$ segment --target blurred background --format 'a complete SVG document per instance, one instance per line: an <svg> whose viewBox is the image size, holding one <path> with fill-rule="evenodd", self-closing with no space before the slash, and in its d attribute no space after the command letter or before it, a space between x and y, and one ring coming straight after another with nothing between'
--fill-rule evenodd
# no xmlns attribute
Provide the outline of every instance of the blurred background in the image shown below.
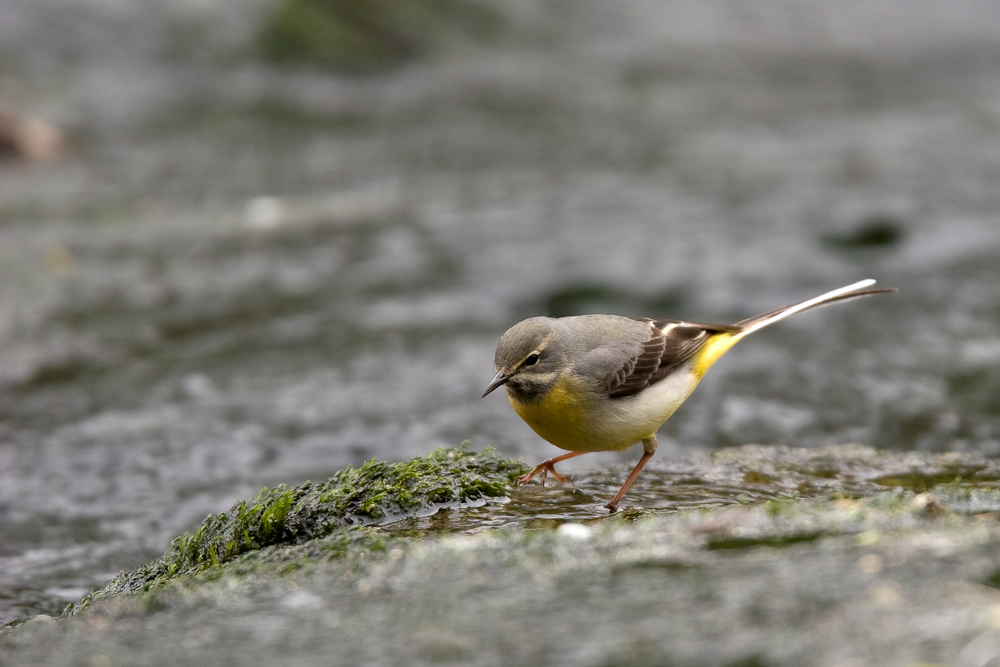
<svg viewBox="0 0 1000 667"><path fill-rule="evenodd" d="M163 553L171 538L267 485L298 484L374 457L399 460L465 441L532 462L559 453L520 422L501 394L478 398L493 374L493 349L502 331L525 316L602 312L728 323L871 276L901 292L803 315L749 338L716 366L692 398L661 431L661 451L648 470L671 458L751 442L813 446L850 442L904 450L1000 452L1000 7L991 2L767 0L410 0L4 0L0 15L0 619L55 612L117 573ZM575 459L578 473L609 463L635 463L634 451Z"/></svg>

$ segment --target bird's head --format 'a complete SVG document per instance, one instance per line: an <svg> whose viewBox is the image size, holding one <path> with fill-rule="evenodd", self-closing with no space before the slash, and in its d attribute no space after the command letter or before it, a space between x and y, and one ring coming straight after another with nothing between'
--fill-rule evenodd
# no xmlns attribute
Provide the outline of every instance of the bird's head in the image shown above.
<svg viewBox="0 0 1000 667"><path fill-rule="evenodd" d="M523 402L531 402L545 395L556 383L563 370L563 356L556 335L555 319L545 317L535 317L520 322L505 332L499 341L495 354L495 376L484 391L483 398L500 386L505 385L509 394Z"/></svg>

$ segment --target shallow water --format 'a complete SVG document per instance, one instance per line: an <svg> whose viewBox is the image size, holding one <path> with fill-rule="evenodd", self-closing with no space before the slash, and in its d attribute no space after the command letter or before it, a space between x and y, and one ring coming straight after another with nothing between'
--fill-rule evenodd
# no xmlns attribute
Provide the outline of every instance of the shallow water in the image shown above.
<svg viewBox="0 0 1000 667"><path fill-rule="evenodd" d="M793 498L837 497L859 498L894 489L923 493L936 488L954 512L975 514L998 511L1000 507L970 499L955 500L952 496L964 489L990 490L1000 488L1000 461L963 454L934 454L885 450L849 445L806 449L772 446L750 445L666 461L651 461L623 499L622 514L631 520L650 513L717 508ZM420 516L382 522L376 529L383 534L415 536L442 533L473 533L496 528L549 528L571 521L597 522L613 516L603 507L627 476L632 466L618 464L601 469L586 469L566 483L533 483L512 491L508 497L475 503L468 507L448 507Z"/></svg>
<svg viewBox="0 0 1000 667"><path fill-rule="evenodd" d="M491 446L533 462L557 452L532 434L500 396L478 397L492 375L492 347L504 329L524 316L615 311L729 322L869 276L902 292L801 316L740 343L661 432L660 473L641 477L632 499L653 507L736 501L755 490L752 480L690 481L668 461L749 441L813 447L850 441L895 450L1000 452L1000 62L998 11L986 3L937 15L891 1L858 12L828 3L510 4L508 34L497 45L466 49L367 80L260 66L240 50L256 15L243 4L10 1L0 28L9 102L54 120L71 133L71 149L60 162L0 165L0 619L56 610L117 572L162 554L170 539L263 486L321 478L371 457L405 459L443 445ZM573 489L523 489L542 509L501 509L554 519L590 515L639 454L581 457L566 470L585 473Z"/></svg>

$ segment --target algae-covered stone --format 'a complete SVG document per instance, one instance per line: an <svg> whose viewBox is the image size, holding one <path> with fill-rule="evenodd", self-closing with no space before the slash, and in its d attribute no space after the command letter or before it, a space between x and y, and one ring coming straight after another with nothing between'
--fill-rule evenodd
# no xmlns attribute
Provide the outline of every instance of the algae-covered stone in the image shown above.
<svg viewBox="0 0 1000 667"><path fill-rule="evenodd" d="M170 550L152 563L118 576L103 589L92 594L67 610L72 614L99 598L150 589L180 574L190 574L208 567L228 562L245 553L273 545L296 544L323 537L347 526L373 523L391 517L452 503L463 503L504 495L509 485L527 469L523 463L500 456L491 448L477 455L464 447L440 448L429 455L398 463L370 460L359 468L348 467L322 483L308 483L292 488L263 489L254 500L240 502L228 512L209 516L194 533L185 533L174 540Z"/></svg>
<svg viewBox="0 0 1000 667"><path fill-rule="evenodd" d="M357 468L347 468L324 482L266 489L251 501L238 503L228 512L209 516L200 528L175 539L170 550L155 561L118 577L68 610L72 614L100 598L150 590L182 574L195 574L227 563L243 574L279 561L282 568L299 569L317 560L341 557L353 550L380 550L391 536L427 535L450 531L473 532L499 526L551 527L568 518L607 521L602 499L615 489L625 471L615 468L583 474L572 484L526 487L502 511L495 507L471 509L477 499L502 496L527 466L487 450L479 455L462 448L438 450L426 456L395 464L372 460ZM811 449L749 445L655 466L636 484L635 501L646 509L627 509L620 518L630 520L665 510L722 508L697 528L707 551L728 551L763 545L778 547L819 540L830 535L865 531L855 498L871 496L865 505L886 513L909 516L916 512L922 519L1000 511L1000 492L994 488L1000 475L1000 463L973 455L883 451L852 444ZM418 516L452 504L464 504L466 509L441 521ZM343 531L346 527L379 525L380 535ZM731 513L724 506L758 505L758 513ZM839 499L818 507L801 502L809 496ZM297 549L281 551L266 548L296 545ZM225 575L217 568L208 575L210 579ZM917 498L919 507L908 506L909 498ZM760 528L755 523L760 516L768 517ZM388 519L405 519L386 526Z"/></svg>
<svg viewBox="0 0 1000 667"><path fill-rule="evenodd" d="M659 514L631 521L617 514L578 530L498 530L428 539L382 538L365 529L348 529L299 545L271 547L239 556L229 564L173 579L142 594L99 600L84 614L55 623L29 623L3 637L5 654L26 664L249 664L265 658L286 664L369 665L496 665L760 665L793 667L839 665L987 664L1000 633L1000 524L955 512L926 513L933 500L904 489L891 489L860 500L840 498L791 499L711 510ZM977 496L983 504L1000 499L998 490L984 490Z"/></svg>
<svg viewBox="0 0 1000 667"><path fill-rule="evenodd" d="M373 665L641 665L833 665L987 664L1000 636L1000 502L996 462L969 455L886 452L853 445L816 450L748 445L651 469L648 498L657 484L682 487L697 481L702 501L681 497L668 510L632 509L611 516L592 507L577 508L585 524L565 524L561 495L584 507L591 501L568 485L527 487L502 506L469 501L503 493L526 466L488 452L446 449L403 463L370 462L320 483L266 491L175 541L174 548L149 566L121 576L58 621L29 621L0 637L0 651L22 664L245 664L266 659L288 664ZM721 501L714 491L742 484L759 487L757 493ZM597 499L620 482L614 469L594 494ZM608 471L582 474L578 486L592 485ZM444 505L451 511L414 519ZM887 478L917 483L885 486Z"/></svg>

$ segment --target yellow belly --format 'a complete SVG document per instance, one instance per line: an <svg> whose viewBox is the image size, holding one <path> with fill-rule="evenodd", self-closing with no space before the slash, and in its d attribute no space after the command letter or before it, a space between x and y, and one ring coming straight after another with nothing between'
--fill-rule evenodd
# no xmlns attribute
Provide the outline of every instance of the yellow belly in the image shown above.
<svg viewBox="0 0 1000 667"><path fill-rule="evenodd" d="M591 451L576 448L591 437L587 432L591 419L591 406L575 397L581 394L571 390L566 381L560 379L553 388L541 400L531 403L523 403L508 392L508 398L516 413L541 437L558 447L572 451Z"/></svg>
<svg viewBox="0 0 1000 667"><path fill-rule="evenodd" d="M508 393L508 397L515 411L537 434L555 446L569 451L588 452L623 450L645 438L652 436L694 389L700 378L688 370L681 370L635 396L615 399L597 396L582 378L570 376L561 378L549 393L536 403L522 403Z"/></svg>

